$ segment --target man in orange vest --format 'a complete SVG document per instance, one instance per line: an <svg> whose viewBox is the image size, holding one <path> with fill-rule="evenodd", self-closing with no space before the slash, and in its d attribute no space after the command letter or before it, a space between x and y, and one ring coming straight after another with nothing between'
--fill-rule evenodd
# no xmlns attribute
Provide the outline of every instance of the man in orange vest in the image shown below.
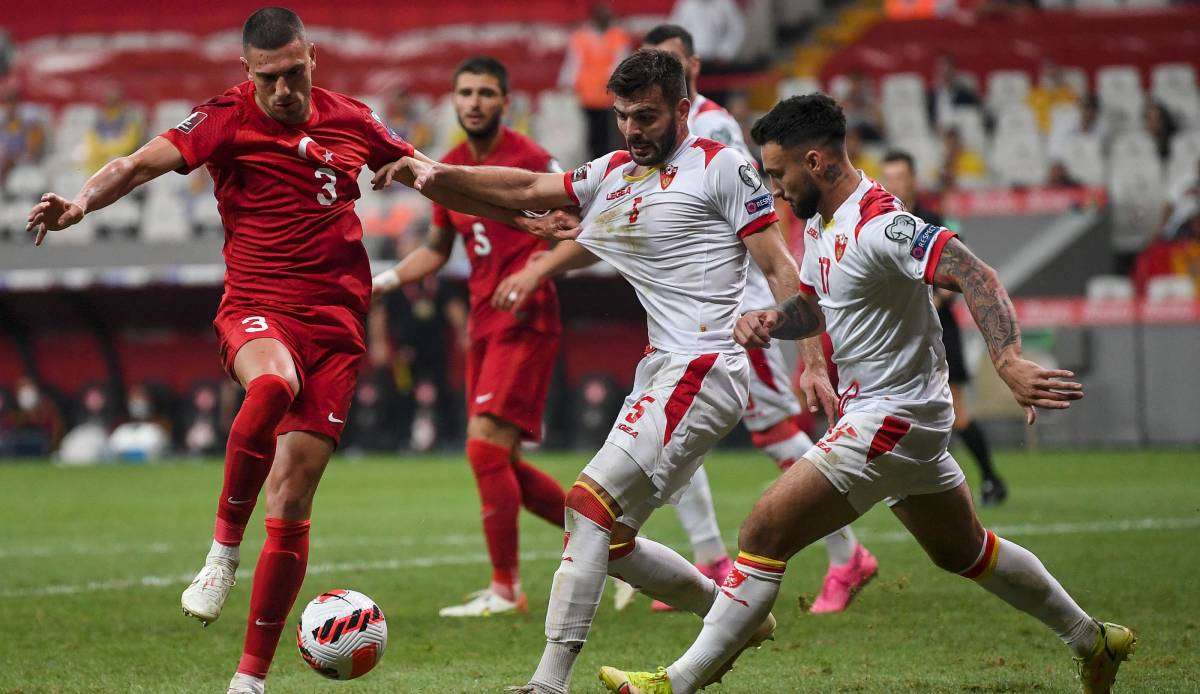
<svg viewBox="0 0 1200 694"><path fill-rule="evenodd" d="M596 159L614 148L611 135L610 114L612 100L606 89L607 82L614 68L630 50L631 37L625 30L614 24L611 9L607 4L599 2L591 6L589 22L574 31L570 37L564 63L559 76L559 87L574 89L586 116L589 157Z"/></svg>

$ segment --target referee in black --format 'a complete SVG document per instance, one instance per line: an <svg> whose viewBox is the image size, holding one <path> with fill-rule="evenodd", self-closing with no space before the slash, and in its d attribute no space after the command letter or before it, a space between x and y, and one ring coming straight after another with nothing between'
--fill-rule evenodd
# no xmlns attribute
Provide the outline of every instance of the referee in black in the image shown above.
<svg viewBox="0 0 1200 694"><path fill-rule="evenodd" d="M972 419L966 405L963 389L970 379L964 360L959 326L953 316L951 308L958 295L947 290L935 289L933 299L942 326L944 346L949 369L949 381L952 394L955 419L953 427L976 460L983 479L981 487L981 503L986 506L1002 503L1007 497L1007 487L993 467L990 448L983 430ZM907 209L927 223L944 226L942 218L936 213L921 206L917 198L917 180L914 160L909 153L894 149L883 158L881 176L884 187L903 202Z"/></svg>

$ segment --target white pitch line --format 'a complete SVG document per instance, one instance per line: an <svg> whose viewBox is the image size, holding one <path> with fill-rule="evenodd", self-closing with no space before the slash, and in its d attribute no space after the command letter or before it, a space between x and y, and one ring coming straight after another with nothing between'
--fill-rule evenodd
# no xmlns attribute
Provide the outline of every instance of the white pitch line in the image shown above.
<svg viewBox="0 0 1200 694"><path fill-rule="evenodd" d="M1021 524L994 526L993 530L1001 534L1014 536L1051 535L1190 529L1200 527L1200 517L1186 518L1149 518L1069 523ZM0 590L0 598L40 597L126 590L137 588L182 587L193 577L191 573L85 582L80 584L61 584L19 589ZM307 575L379 571L391 571L408 568L425 568L482 563L489 559L485 553L428 557L419 557L363 562L344 562L315 564L308 567ZM912 537L904 531L864 532L859 533L864 542L889 544L913 541ZM523 562L554 559L560 557L560 551L523 552L520 557ZM246 584L250 581L252 571L241 578Z"/></svg>

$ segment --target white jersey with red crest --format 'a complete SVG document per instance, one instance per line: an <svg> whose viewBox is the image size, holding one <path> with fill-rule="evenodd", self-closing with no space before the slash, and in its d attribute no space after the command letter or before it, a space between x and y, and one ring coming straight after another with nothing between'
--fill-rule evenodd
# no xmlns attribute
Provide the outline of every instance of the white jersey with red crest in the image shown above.
<svg viewBox="0 0 1200 694"><path fill-rule="evenodd" d="M833 359L838 368L842 413L873 412L893 415L934 428L949 428L953 420L946 359L941 337L941 326L931 300L933 276L944 246L956 234L939 226L926 223L906 211L899 200L862 173L860 185L827 221L818 215L806 221L805 253L801 268L802 291L817 295L834 348Z"/></svg>
<svg viewBox="0 0 1200 694"><path fill-rule="evenodd" d="M731 336L744 290L748 257L742 238L761 231L778 220L771 195L757 176L745 175L754 168L743 154L714 141L689 135L662 163L637 176L630 175L637 167L626 150L609 153L564 175L566 191L583 210L583 231L577 241L614 267L632 284L648 316L648 337L653 348L680 354L741 351Z"/></svg>

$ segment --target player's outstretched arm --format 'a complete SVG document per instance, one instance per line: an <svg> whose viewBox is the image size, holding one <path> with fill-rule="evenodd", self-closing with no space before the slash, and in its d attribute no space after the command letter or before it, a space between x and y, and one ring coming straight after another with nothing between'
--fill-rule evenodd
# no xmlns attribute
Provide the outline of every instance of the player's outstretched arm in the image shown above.
<svg viewBox="0 0 1200 694"><path fill-rule="evenodd" d="M1082 384L1072 380L1075 374L1066 370L1049 370L1021 357L1021 335L1013 305L995 270L971 253L957 238L950 240L943 249L934 276L934 284L940 288L960 292L982 334L997 372L1009 387L1018 403L1027 409L1027 423L1036 421L1036 408L1053 409L1067 409L1072 401L1083 397Z"/></svg>
<svg viewBox="0 0 1200 694"><path fill-rule="evenodd" d="M778 223L773 223L761 231L746 237L742 240L753 259L764 273L776 302L782 304L797 294L800 282L798 268L794 259L787 247Z"/></svg>
<svg viewBox="0 0 1200 694"><path fill-rule="evenodd" d="M590 266L600 260L581 244L575 241L568 240L557 244L552 250L534 256L523 269L504 278L498 285L491 299L492 306L500 310L517 311L542 282L561 275L571 270Z"/></svg>
<svg viewBox="0 0 1200 694"><path fill-rule="evenodd" d="M26 231L35 234L35 244L40 246L48 232L61 230L80 222L86 214L110 205L139 186L163 174L185 166L185 160L175 145L162 137L157 137L130 155L112 160L89 178L74 199L69 201L58 194L50 193L43 195L40 202L33 207L28 217Z"/></svg>
<svg viewBox="0 0 1200 694"><path fill-rule="evenodd" d="M393 180L399 180L428 195L448 191L456 192L471 199L513 210L545 210L566 207L574 204L567 192L560 173L541 173L510 167L484 166L455 166L433 161L418 152L414 157L402 159L398 163L413 174L412 184L406 182L407 177L401 170L392 174Z"/></svg>
<svg viewBox="0 0 1200 694"><path fill-rule="evenodd" d="M375 299L405 284L417 281L441 269L448 261L453 249L454 235L452 230L436 225L431 227L424 244L404 257L397 265L376 275L372 282L372 299Z"/></svg>

